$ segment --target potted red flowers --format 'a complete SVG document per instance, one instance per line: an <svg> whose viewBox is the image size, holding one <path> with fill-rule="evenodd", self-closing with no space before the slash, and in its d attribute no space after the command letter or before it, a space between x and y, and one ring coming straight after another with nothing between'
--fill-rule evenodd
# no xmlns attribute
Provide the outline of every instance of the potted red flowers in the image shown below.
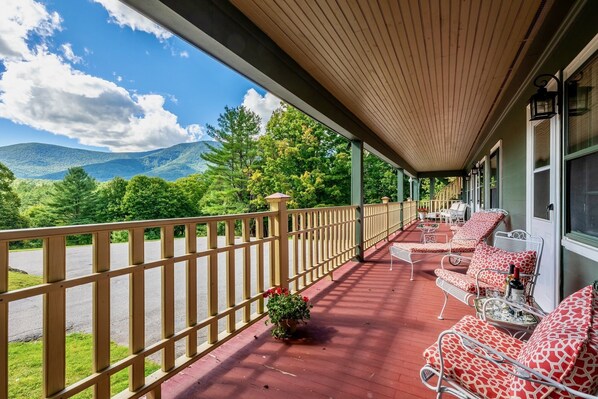
<svg viewBox="0 0 598 399"><path fill-rule="evenodd" d="M270 333L277 339L288 338L295 332L298 323L304 322L310 318L310 310L313 306L309 301L308 297L302 296L298 293L291 293L287 288L275 287L263 293L264 298L268 298L267 307L269 320L266 320L266 324L271 323L275 326Z"/></svg>

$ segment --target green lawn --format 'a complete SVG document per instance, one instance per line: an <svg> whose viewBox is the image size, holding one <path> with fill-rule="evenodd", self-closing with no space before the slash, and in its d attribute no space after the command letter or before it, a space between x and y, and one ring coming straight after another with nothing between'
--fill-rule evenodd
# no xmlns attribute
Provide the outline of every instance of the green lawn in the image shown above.
<svg viewBox="0 0 598 399"><path fill-rule="evenodd" d="M37 285L42 284L43 280L41 276L9 271L9 291L20 289Z"/></svg>
<svg viewBox="0 0 598 399"><path fill-rule="evenodd" d="M30 342L17 342L9 343L9 399L21 399L38 398L42 396L42 341L32 341ZM66 382L67 386L92 374L92 338L91 334L73 333L66 336ZM128 373L127 368L111 377L111 391L113 395L127 388L128 384ZM113 363L124 358L129 354L126 347L120 346L111 342L111 362ZM159 365L147 360L145 364L146 376L159 369ZM88 389L73 397L77 398L92 398L92 389Z"/></svg>

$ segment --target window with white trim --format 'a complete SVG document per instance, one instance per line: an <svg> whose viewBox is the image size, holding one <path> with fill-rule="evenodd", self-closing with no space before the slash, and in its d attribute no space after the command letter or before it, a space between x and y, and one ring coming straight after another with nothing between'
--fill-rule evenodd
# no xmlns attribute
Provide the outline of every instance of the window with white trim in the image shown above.
<svg viewBox="0 0 598 399"><path fill-rule="evenodd" d="M565 96L567 103L565 122L566 129L564 154L565 172L566 227L565 234L569 238L587 244L598 247L598 52L594 52L584 64L565 81Z"/></svg>

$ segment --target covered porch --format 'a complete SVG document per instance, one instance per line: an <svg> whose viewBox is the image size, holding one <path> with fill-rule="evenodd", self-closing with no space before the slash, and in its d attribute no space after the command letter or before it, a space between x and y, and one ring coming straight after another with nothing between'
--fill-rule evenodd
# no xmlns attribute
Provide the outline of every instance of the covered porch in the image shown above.
<svg viewBox="0 0 598 399"><path fill-rule="evenodd" d="M116 398L257 397L356 397L434 398L419 380L423 349L433 342L440 332L473 310L453 300L443 322L436 319L443 297L433 283L439 256L418 264L414 282L409 281L407 266L389 271L388 240L419 241L419 232L414 231L422 179L453 176L466 183L458 196L474 211L501 207L510 213L506 230L521 228L544 236L547 253L538 292L550 311L563 297L598 278L598 217L592 180L598 148L596 106L567 113L573 97L564 87L565 82L596 86L595 52L598 47L598 1L365 1L361 2L126 0L127 4L352 141L352 204L340 207L287 210L284 195L272 195L270 212L0 232L0 393L8 392L10 304L33 297L43 297L43 398L68 398L87 391L97 398L110 398L110 378L125 369L129 376L128 389L116 394ZM293 343L273 341L262 323L265 303L261 294L272 285L303 291L314 299L313 320ZM67 290L87 286L93 338L93 370L86 379L67 383L65 352ZM410 194L399 183L397 203L363 204L363 156L366 149L393 165L401 178L410 178ZM44 284L8 293L9 244L15 240L42 239ZM119 277L128 284L128 357L114 362L110 357L112 303L124 298L111 298L111 288ZM529 123L528 104L535 76L545 73L558 75L559 112L537 125ZM69 276L66 237L81 234L93 236L88 273ZM128 234L128 261L111 259L111 234L123 230ZM160 328L146 332L146 297L159 301ZM145 229L160 229L160 256L146 257ZM160 369L146 376L144 360L160 356ZM571 148L565 149L569 125L581 126ZM174 230L185 231L184 245L175 246ZM152 279L159 282L159 289L146 289ZM591 103L597 104L598 91L594 86ZM572 202L568 192L583 194Z"/></svg>

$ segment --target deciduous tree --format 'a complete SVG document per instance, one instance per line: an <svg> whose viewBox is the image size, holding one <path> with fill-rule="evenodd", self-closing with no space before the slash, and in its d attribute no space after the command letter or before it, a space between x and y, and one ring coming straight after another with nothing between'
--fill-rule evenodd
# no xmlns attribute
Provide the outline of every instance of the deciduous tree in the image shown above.
<svg viewBox="0 0 598 399"><path fill-rule="evenodd" d="M14 175L10 169L0 162L0 230L12 229L26 227L26 220L19 214L20 200L12 187L12 183L15 179Z"/></svg>

